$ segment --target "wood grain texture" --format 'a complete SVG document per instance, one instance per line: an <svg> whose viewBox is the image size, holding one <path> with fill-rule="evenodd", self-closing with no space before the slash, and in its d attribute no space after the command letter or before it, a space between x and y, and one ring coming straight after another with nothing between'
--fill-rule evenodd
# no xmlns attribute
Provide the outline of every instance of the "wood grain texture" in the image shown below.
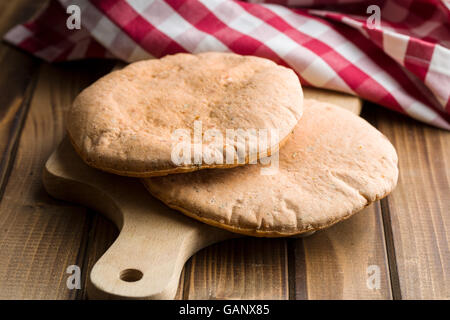
<svg viewBox="0 0 450 320"><path fill-rule="evenodd" d="M336 104L341 106L348 110L349 110L356 114L360 114L362 109L363 101L355 96L351 95L345 93L335 92L330 96L330 91L317 88L309 87L303 87L304 99L314 99L322 102L326 102Z"/></svg>
<svg viewBox="0 0 450 320"><path fill-rule="evenodd" d="M57 201L49 197L42 188L41 173L45 161L64 135L64 113L79 90L100 75L98 63L92 62L54 66L43 64L40 69L36 86L18 145L17 153L0 204L0 278L0 298L31 299L73 299L78 293L74 290L68 290L66 286L66 267L73 264L82 265L84 257L80 256L80 248L86 243L89 227L85 208L70 206L66 203Z"/></svg>
<svg viewBox="0 0 450 320"><path fill-rule="evenodd" d="M40 62L35 58L23 52L8 45L4 42L0 42L0 64L1 68L0 79L0 86L1 90L0 101L0 196L3 192L6 178L9 173L16 151L18 138L20 134L28 108L30 99L36 82L36 77L33 77ZM44 5L45 1L2 1L0 4L0 37L3 38L3 35L12 27L17 24L25 21Z"/></svg>
<svg viewBox="0 0 450 320"><path fill-rule="evenodd" d="M87 291L89 270L91 270L95 263L113 243L119 233L115 225L109 220L97 212L88 209L88 218L92 222L87 224L90 226L88 233L88 238L85 246L85 250L80 251L80 256L84 256L83 266L81 266L83 279L82 287L76 298L83 299L87 299Z"/></svg>
<svg viewBox="0 0 450 320"><path fill-rule="evenodd" d="M204 249L191 258L186 266L184 299L288 299L287 250L286 239L265 239L245 237L240 239L235 239L216 244Z"/></svg>
<svg viewBox="0 0 450 320"><path fill-rule="evenodd" d="M450 133L424 124L386 110L379 109L373 115L377 127L392 141L398 152L400 173L398 186L395 190L383 203L383 213L386 217L386 227L391 229L392 242L394 247L393 256L398 273L399 290L402 299L450 299L450 252L449 248L450 234Z"/></svg>
<svg viewBox="0 0 450 320"><path fill-rule="evenodd" d="M379 203L375 203L365 209L349 219L304 239L293 240L292 249L289 253L294 256L295 270L288 270L294 273L294 299L391 299L390 277L386 252L380 207ZM379 289L367 286L368 275L368 267L375 265L380 269L380 285Z"/></svg>

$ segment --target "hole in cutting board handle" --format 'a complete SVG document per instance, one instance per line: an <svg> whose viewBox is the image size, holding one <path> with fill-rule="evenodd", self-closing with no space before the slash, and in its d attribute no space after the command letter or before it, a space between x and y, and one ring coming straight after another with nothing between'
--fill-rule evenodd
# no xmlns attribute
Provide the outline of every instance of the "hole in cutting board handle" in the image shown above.
<svg viewBox="0 0 450 320"><path fill-rule="evenodd" d="M122 281L129 282L136 282L142 279L143 275L143 274L140 270L134 269L125 269L120 272L120 278Z"/></svg>

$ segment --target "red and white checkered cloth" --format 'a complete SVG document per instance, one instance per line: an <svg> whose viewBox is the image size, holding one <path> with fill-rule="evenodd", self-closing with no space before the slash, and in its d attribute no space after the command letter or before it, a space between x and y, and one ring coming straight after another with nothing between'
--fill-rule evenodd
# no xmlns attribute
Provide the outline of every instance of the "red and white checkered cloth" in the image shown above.
<svg viewBox="0 0 450 320"><path fill-rule="evenodd" d="M47 61L59 61L95 57L119 58L128 62L180 52L231 51L242 54L266 57L295 70L303 84L335 90L354 94L438 127L450 130L450 3L446 0L291 0L265 1L198 0L60 0L51 2L47 8L31 21L15 27L5 35L5 40ZM66 11L67 6L77 4L81 10L81 29L70 30L65 26L69 15ZM373 13L367 13L368 5L378 5L381 10L381 25L374 30L367 20ZM274 2L278 3L257 3L253 2Z"/></svg>

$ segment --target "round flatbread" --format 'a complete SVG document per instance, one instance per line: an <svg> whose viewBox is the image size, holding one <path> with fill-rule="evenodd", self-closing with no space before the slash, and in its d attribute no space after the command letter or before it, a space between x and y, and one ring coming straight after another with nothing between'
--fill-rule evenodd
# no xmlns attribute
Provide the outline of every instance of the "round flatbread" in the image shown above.
<svg viewBox="0 0 450 320"><path fill-rule="evenodd" d="M287 138L302 115L303 94L298 78L293 71L266 59L229 53L210 53L194 54L177 54L158 59L137 62L105 76L80 93L74 102L68 114L67 130L74 147L87 164L105 171L128 176L145 177L192 171L205 168L233 167L276 150ZM183 130L189 134L191 151L198 142L193 138L199 124L203 135L209 130L216 130L222 134L224 142L219 147L214 139L214 150L221 151L221 162L216 158L208 160L195 158L194 151L181 162L174 161L172 153L178 142L176 132ZM231 129L244 131L264 129L268 131L269 143L255 152L245 147L245 153L226 159L225 145L238 151L238 137L232 142L226 140L226 131ZM269 134L273 128L277 130L278 136ZM202 150L209 147L207 140L202 146Z"/></svg>
<svg viewBox="0 0 450 320"><path fill-rule="evenodd" d="M295 235L324 228L349 217L374 201L387 195L396 185L398 174L396 151L387 138L363 119L346 110L331 104L305 99L303 116L285 145L280 149L278 171L271 175L262 175L262 164L252 164L227 170L205 170L191 173L144 179L144 184L151 193L170 207L180 211L189 216L209 224L242 234L271 237Z"/></svg>

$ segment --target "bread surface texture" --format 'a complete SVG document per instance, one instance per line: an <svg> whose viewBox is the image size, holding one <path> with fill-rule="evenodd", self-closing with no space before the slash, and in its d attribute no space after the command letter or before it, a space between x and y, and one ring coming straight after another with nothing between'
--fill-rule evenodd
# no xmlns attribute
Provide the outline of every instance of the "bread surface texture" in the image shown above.
<svg viewBox="0 0 450 320"><path fill-rule="evenodd" d="M324 228L349 217L373 202L385 196L393 190L396 185L398 176L397 157L395 149L385 136L363 119L344 109L328 103L305 99L303 116L286 143L280 150L278 172L268 175L261 175L262 164L251 164L226 170L212 169L183 174L143 179L143 183L151 193L169 206L203 222L235 232L256 236L274 237L295 235Z"/></svg>
<svg viewBox="0 0 450 320"><path fill-rule="evenodd" d="M223 161L196 163L193 154L190 163L174 163L172 156L174 145L173 133L177 130L186 130L193 135L195 123L201 123L202 132L217 130L226 138L226 129L246 131L250 129L277 130L278 136L271 139L266 148L252 154L250 148L245 149L245 161L276 149L290 134L302 115L303 95L300 83L294 72L267 59L228 53L209 52L200 54L177 54L158 59L140 61L105 76L81 92L75 100L68 114L67 129L74 147L88 165L117 174L140 177L154 176L193 171L198 169L236 166L239 162L227 163L226 159L225 144L233 148L237 147L238 141L230 142L225 139L222 147ZM202 148L208 147L208 141L204 141Z"/></svg>

